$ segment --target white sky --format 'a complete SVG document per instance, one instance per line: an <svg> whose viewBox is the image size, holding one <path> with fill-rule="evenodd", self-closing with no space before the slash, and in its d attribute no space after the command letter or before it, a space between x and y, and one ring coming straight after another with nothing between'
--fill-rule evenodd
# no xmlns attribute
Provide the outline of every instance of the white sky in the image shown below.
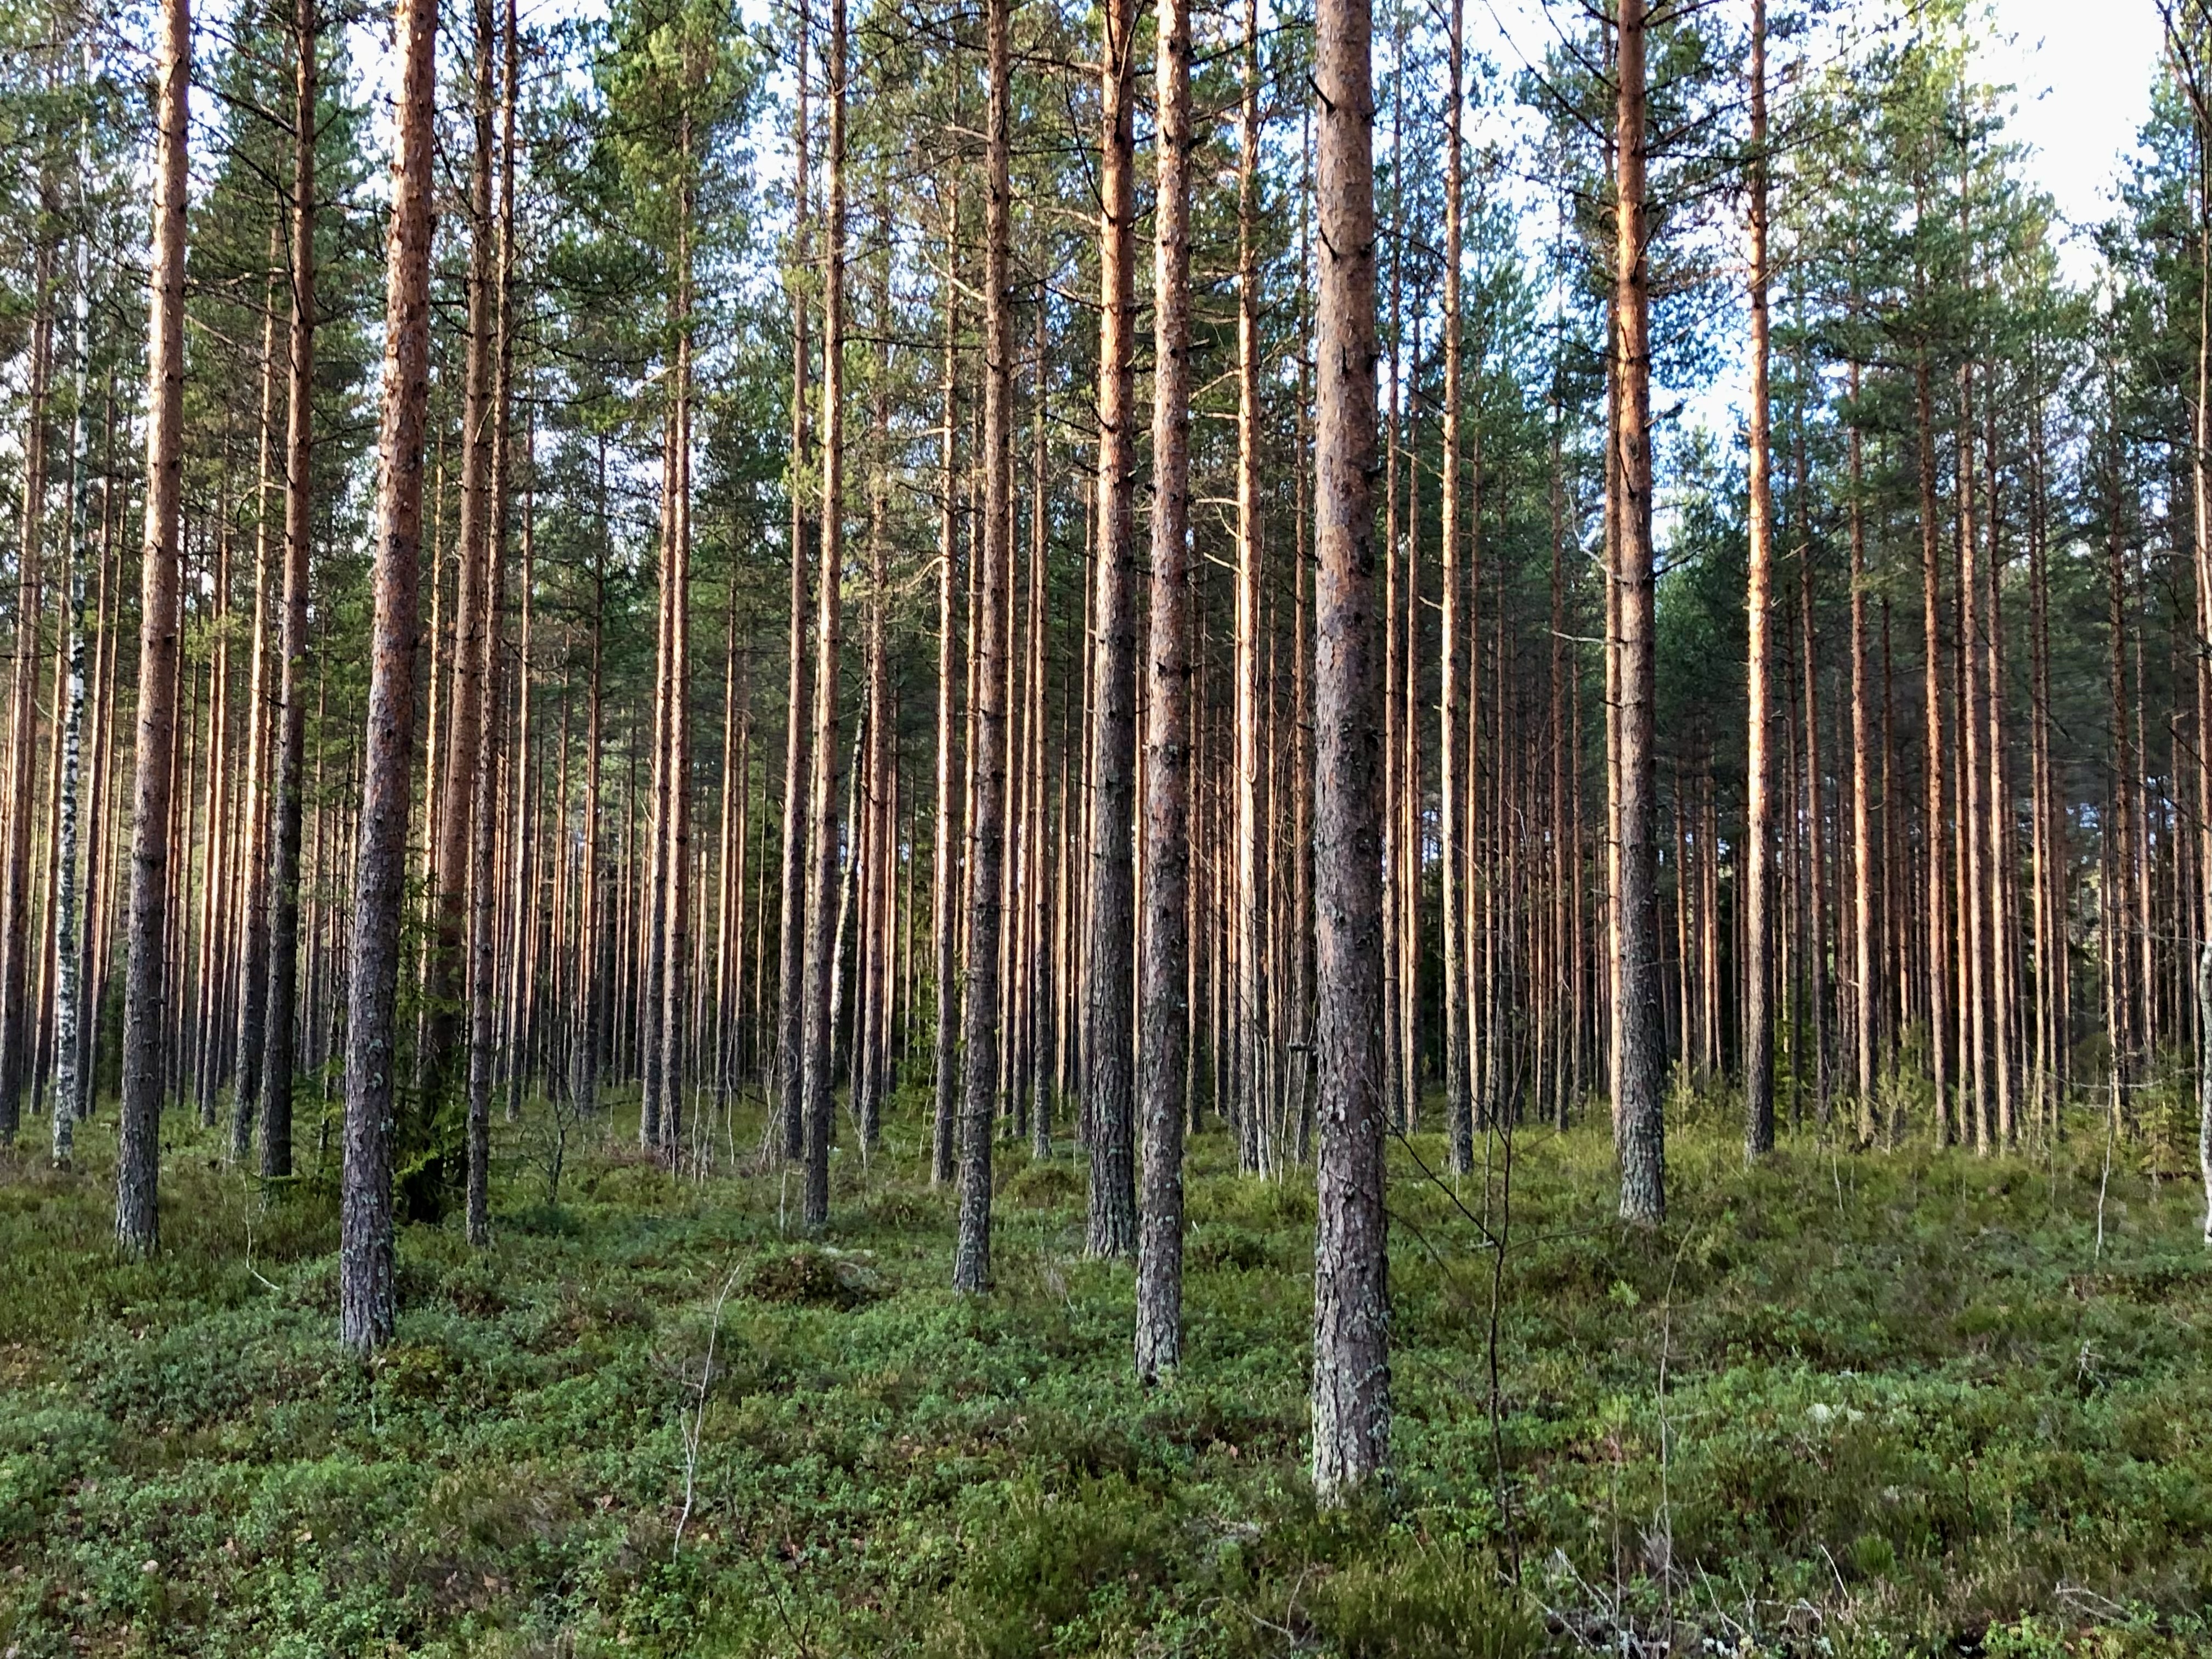
<svg viewBox="0 0 2212 1659"><path fill-rule="evenodd" d="M2013 134L2034 148L2028 170L2054 198L2062 213L2075 226L2092 225L2110 211L2113 187L2148 112L2152 82L2162 49L2161 27L2154 0L1995 0L1990 9L1998 35L1986 46L1982 62L1990 81L2016 86ZM2093 260L2077 236L2066 258L2068 274L2078 282L2087 276Z"/></svg>

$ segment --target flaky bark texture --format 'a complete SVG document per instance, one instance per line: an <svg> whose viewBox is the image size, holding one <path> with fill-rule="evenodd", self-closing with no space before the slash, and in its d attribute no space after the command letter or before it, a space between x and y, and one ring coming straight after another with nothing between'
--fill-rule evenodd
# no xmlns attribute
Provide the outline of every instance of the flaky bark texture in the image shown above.
<svg viewBox="0 0 2212 1659"><path fill-rule="evenodd" d="M968 963L963 1010L963 1060L957 1234L954 1267L955 1290L978 1294L990 1285L991 1156L999 1066L1000 991L999 963L1006 790L1006 599L1011 559L1011 453L1009 273L1010 215L1010 0L988 0L987 21L989 105L988 119L984 304L984 490L980 605L980 663L976 684L974 814L969 834L971 872Z"/></svg>
<svg viewBox="0 0 2212 1659"><path fill-rule="evenodd" d="M1662 1087L1666 1055L1656 892L1656 792L1655 752L1655 591L1651 529L1653 471L1650 433L1650 348L1646 213L1645 9L1642 0L1623 0L1619 15L1614 378L1617 429L1614 594L1617 611L1619 757L1614 782L1620 846L1614 897L1618 993L1613 1103L1621 1184L1620 1214L1633 1224L1656 1226L1664 1217Z"/></svg>
<svg viewBox="0 0 2212 1659"><path fill-rule="evenodd" d="M1135 947L1132 835L1135 760L1134 678L1135 630L1133 483L1135 465L1133 377L1135 230L1133 125L1138 0L1106 0L1102 73L1103 144L1101 185L1098 517L1092 705L1091 892L1084 977L1087 1002L1086 1046L1082 1068L1091 1169L1086 1250L1093 1255L1125 1256L1133 1247L1132 955Z"/></svg>
<svg viewBox="0 0 2212 1659"><path fill-rule="evenodd" d="M1318 1190L1315 1281L1312 1474L1323 1501L1339 1501L1389 1467L1390 1407L1384 1164L1380 699L1372 482L1376 468L1375 249L1370 0L1322 0L1317 14L1319 298L1316 351L1319 376L1316 449L1316 482L1315 898L1317 988Z"/></svg>
<svg viewBox="0 0 2212 1659"><path fill-rule="evenodd" d="M128 1254L149 1255L158 1247L159 1118L163 1091L164 965L177 664L179 644L181 439L189 84L191 72L191 27L188 0L162 0L155 70L158 125L149 334L149 383L139 684L116 1219L118 1242Z"/></svg>
<svg viewBox="0 0 2212 1659"><path fill-rule="evenodd" d="M1180 1362L1183 1207L1182 1172L1188 1008L1188 907L1190 744L1188 513L1188 490L1190 386L1189 187L1191 25L1188 0L1162 0L1157 56L1158 162L1155 259L1153 453L1154 456L1146 794L1145 918L1139 1089L1144 1163L1135 1323L1135 1358L1139 1378L1154 1381ZM1248 1086L1246 1110L1256 1108Z"/></svg>
<svg viewBox="0 0 2212 1659"><path fill-rule="evenodd" d="M396 33L404 48L392 215L387 244L387 301L374 567L374 614L349 987L340 1260L340 1340L349 1352L364 1357L390 1340L394 1328L392 1152L399 938L410 813L424 430L428 392L429 210L437 0L401 0Z"/></svg>

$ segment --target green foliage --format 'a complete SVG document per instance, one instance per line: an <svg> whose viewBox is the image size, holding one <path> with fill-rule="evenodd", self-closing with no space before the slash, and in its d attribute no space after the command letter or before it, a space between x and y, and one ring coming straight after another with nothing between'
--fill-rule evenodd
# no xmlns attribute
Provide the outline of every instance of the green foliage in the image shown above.
<svg viewBox="0 0 2212 1659"><path fill-rule="evenodd" d="M779 1232L780 1171L681 1181L637 1158L629 1123L577 1124L566 1204L544 1206L526 1122L500 1130L493 1249L472 1254L452 1222L402 1229L399 1339L364 1370L334 1344L335 1208L314 1171L266 1195L185 1123L173 1125L162 1258L131 1264L108 1253L108 1116L88 1125L79 1170L0 1169L0 1642L27 1659L88 1647L200 1654L703 1654L1518 1656L1659 1640L1764 1654L2179 1655L2202 1649L2212 1556L2212 1393L2190 1332L2212 1312L2212 1270L2194 1236L2193 1189L2118 1160L2095 1244L2103 1140L2087 1117L2033 1158L1850 1151L1801 1137L1746 1171L1725 1100L1670 1146L1675 1221L1655 1241L1614 1224L1603 1127L1521 1133L1498 1317L1496 1430L1488 1386L1491 1261L1468 1216L1500 1218L1499 1146L1451 1199L1401 1154L1392 1194L1398 1472L1394 1491L1346 1512L1316 1511L1304 1480L1311 1184L1237 1176L1224 1135L1194 1140L1184 1372L1147 1392L1130 1375L1128 1269L1083 1259L1079 1164L1006 1160L998 1288L978 1301L945 1289L951 1209L920 1162L927 1103L905 1097L827 1239L798 1243ZM700 1425L694 1502L678 1549L689 1422Z"/></svg>

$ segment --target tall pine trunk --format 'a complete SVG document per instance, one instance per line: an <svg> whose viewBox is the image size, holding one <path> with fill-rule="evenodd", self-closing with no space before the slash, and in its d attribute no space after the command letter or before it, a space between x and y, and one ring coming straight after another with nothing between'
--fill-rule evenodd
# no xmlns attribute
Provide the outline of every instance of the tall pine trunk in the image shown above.
<svg viewBox="0 0 2212 1659"><path fill-rule="evenodd" d="M1133 1044L1131 961L1135 944L1132 829L1135 761L1134 368L1135 285L1134 115L1139 0L1106 0L1102 60L1103 147L1101 182L1098 503L1092 703L1090 906L1083 975L1086 1002L1085 1044L1082 1064L1090 1175L1086 1250L1093 1255L1125 1256L1135 1245L1133 1138Z"/></svg>
<svg viewBox="0 0 2212 1659"><path fill-rule="evenodd" d="M431 150L434 118L436 0L402 0L395 37L404 44L391 228L387 243L387 296L374 554L374 614L348 992L343 1162L341 1187L340 1342L362 1358L391 1340L397 1315L393 1273L392 1157L394 1094L398 1061L397 992L407 834L410 811L418 567L428 362Z"/></svg>
<svg viewBox="0 0 2212 1659"><path fill-rule="evenodd" d="M1188 1034L1190 709L1188 476L1190 368L1189 215L1191 24L1188 0L1161 0L1157 58L1157 175L1154 289L1153 501L1152 516L1141 1008L1139 1100L1143 1129L1144 1174L1137 1280L1135 1355L1139 1378L1153 1381L1180 1364L1183 1206L1182 1164ZM1242 1112L1256 1118L1260 1099L1249 1076L1256 1025L1243 1000L1252 986L1249 866L1240 870L1240 1026L1243 1029ZM1252 621L1240 592L1239 651ZM1240 464L1240 507L1250 508L1246 467ZM1249 336L1240 325L1241 358L1249 364ZM1241 522L1249 570L1250 526ZM1249 455L1249 423L1239 452Z"/></svg>
<svg viewBox="0 0 2212 1659"><path fill-rule="evenodd" d="M956 699L958 619L957 561L957 447L958 234L957 195L948 190L944 301L945 330L941 394L939 529L937 571L939 634L932 899L934 997L934 1089L931 1176L933 1186L947 1184L954 1178L957 1069L957 926L956 834Z"/></svg>
<svg viewBox="0 0 2212 1659"><path fill-rule="evenodd" d="M1750 71L1749 302L1747 669L1746 834L1743 858L1742 1067L1747 1158L1755 1159L1773 1150L1775 1137L1773 1042L1773 763L1771 750L1775 671L1772 637L1773 507L1769 381L1768 228L1765 0L1753 0Z"/></svg>
<svg viewBox="0 0 2212 1659"><path fill-rule="evenodd" d="M775 1103L784 1157L797 1159L804 1150L805 945L808 888L806 880L807 724L805 720L809 528L805 512L803 469L811 447L808 397L810 310L805 275L811 258L809 145L809 64L811 17L809 0L799 0L795 39L798 56L793 125L794 216L788 289L793 340L790 488L788 656L780 893L778 1001L775 1050Z"/></svg>
<svg viewBox="0 0 2212 1659"><path fill-rule="evenodd" d="M292 306L289 336L284 558L278 627L277 709L268 895L270 910L260 1092L260 1169L264 1177L280 1178L291 1174L295 1038L300 955L301 865L312 491L316 264L314 256L316 167L314 145L303 137L295 140L291 210ZM312 135L319 99L319 0L295 0L295 135Z"/></svg>
<svg viewBox="0 0 2212 1659"><path fill-rule="evenodd" d="M847 15L845 0L830 0L830 32L827 67L829 111L823 300L822 487L807 858L802 1075L805 1110L804 1222L819 1230L829 1219L830 1140L834 1131L832 976L840 836L836 793L843 499L844 302L846 207Z"/></svg>
<svg viewBox="0 0 2212 1659"><path fill-rule="evenodd" d="M189 0L163 0L156 59L157 128L148 356L149 380L138 709L116 1219L118 1243L128 1255L150 1255L158 1246L159 1117L163 1097L164 948L167 927L175 741L175 688L180 638L183 330L187 167L191 40Z"/></svg>
<svg viewBox="0 0 2212 1659"><path fill-rule="evenodd" d="M1656 898L1656 821L1655 744L1655 586L1653 558L1646 157L1648 130L1645 85L1646 9L1642 0L1622 0L1619 15L1615 281L1616 486L1614 565L1611 580L1616 609L1618 753L1614 784L1618 845L1613 905L1617 961L1613 1098L1623 1219L1653 1227L1665 1218L1662 1102L1665 1051Z"/></svg>
<svg viewBox="0 0 2212 1659"><path fill-rule="evenodd" d="M1260 140L1257 0L1246 0L1237 198L1237 388L1236 672L1236 957L1238 975L1235 1011L1240 1098L1237 1107L1241 1168L1254 1171L1273 1167L1268 1103L1260 1085L1267 982L1260 955L1262 895L1261 771L1262 762L1259 647L1261 537L1259 463L1259 329L1258 258L1254 225ZM1188 352L1188 315L1177 352ZM1188 248L1181 255L1183 280L1188 281ZM1188 369L1182 395L1188 406Z"/></svg>
<svg viewBox="0 0 2212 1659"><path fill-rule="evenodd" d="M514 248L514 110L519 81L516 0L507 0L503 23L496 263L495 270L490 455L484 591L485 619L479 665L483 704L472 781L468 999L469 1031L465 1226L468 1243L479 1249L490 1243L489 1212L490 1101L496 1061L494 988L497 975L495 914L499 884L495 866L501 734L502 602L511 469L512 309Z"/></svg>
<svg viewBox="0 0 2212 1659"><path fill-rule="evenodd" d="M1323 1501L1340 1501L1389 1468L1390 1423L1384 1152L1386 1121L1382 1015L1381 731L1373 487L1376 449L1375 276L1370 9L1367 0L1321 0L1316 18L1316 94L1320 106L1317 186L1321 258L1316 356L1320 377L1316 441L1316 493L1315 863L1319 1133L1313 1359L1313 1480Z"/></svg>
<svg viewBox="0 0 2212 1659"><path fill-rule="evenodd" d="M470 230L458 562L450 688L439 735L441 773L431 863L433 927L425 988L424 1051L416 1057L426 1111L452 1086L466 997L469 869L481 726L489 716L483 670L495 603L489 582L496 251L493 216L494 73L497 33L492 0L474 0L473 142L468 213Z"/></svg>
<svg viewBox="0 0 2212 1659"><path fill-rule="evenodd" d="M1010 278L1011 0L986 0L988 84L984 292L984 477L979 582L980 645L975 706L974 814L969 825L970 880L968 972L964 981L958 1218L953 1279L955 1291L979 1294L990 1285L991 1156L999 1066L1000 988L998 968L1002 910L1000 880L1006 837L1007 596L1011 562L1011 372Z"/></svg>

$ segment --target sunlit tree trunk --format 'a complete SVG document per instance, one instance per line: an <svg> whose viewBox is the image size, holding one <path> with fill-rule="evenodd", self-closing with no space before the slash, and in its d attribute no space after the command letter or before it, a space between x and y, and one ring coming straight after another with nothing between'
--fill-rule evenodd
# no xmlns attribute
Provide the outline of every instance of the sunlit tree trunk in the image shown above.
<svg viewBox="0 0 2212 1659"><path fill-rule="evenodd" d="M1875 1139L1876 1041L1881 1006L1876 979L1873 817L1873 744L1869 702L1867 595L1873 574L1868 562L1862 429L1856 408L1861 392L1859 364L1852 363L1850 372L1850 422L1848 433L1849 540L1850 561L1850 683L1852 871L1852 952L1854 1075L1860 1142L1869 1144Z"/></svg>
<svg viewBox="0 0 2212 1659"><path fill-rule="evenodd" d="M1443 946L1445 1112L1452 1170L1463 1175L1474 1167L1474 1117L1469 1083L1469 1008L1460 990L1465 977L1466 890L1463 883L1462 770L1461 510L1463 401L1462 258L1464 167L1462 124L1464 56L1462 0L1450 0L1449 9L1443 296L1443 394L1440 491L1440 593L1439 873ZM1472 769L1472 726L1465 763Z"/></svg>
<svg viewBox="0 0 2212 1659"><path fill-rule="evenodd" d="M1383 1089L1381 770L1372 484L1376 448L1371 20L1368 0L1321 0L1316 17L1316 91L1320 105L1317 189L1321 262L1316 356L1320 379L1316 446L1316 485L1315 901L1318 988L1318 1176L1314 1328L1312 1474L1323 1501L1340 1501L1389 1467L1390 1403L1383 1150L1388 1107Z"/></svg>
<svg viewBox="0 0 2212 1659"><path fill-rule="evenodd" d="M1744 960L1741 971L1742 1042L1747 1157L1756 1158L1772 1150L1775 1134L1771 991L1773 987L1772 941L1773 765L1771 752L1773 689L1772 607L1773 514L1769 379L1768 228L1765 0L1753 0L1750 65L1749 258L1750 352L1747 408L1748 463L1747 690L1745 841L1743 849Z"/></svg>
<svg viewBox="0 0 2212 1659"><path fill-rule="evenodd" d="M165 1007L164 946L168 913L175 726L174 690L179 652L184 295L191 27L188 0L161 0L155 65L157 134L149 324L147 445L138 707L116 1218L118 1245L129 1255L149 1255L158 1247L159 1115L165 1087L161 1050Z"/></svg>
<svg viewBox="0 0 2212 1659"><path fill-rule="evenodd" d="M1617 994L1613 1108L1621 1181L1620 1212L1625 1220L1651 1227L1664 1219L1662 1089L1665 1060L1656 908L1654 697L1655 589L1651 533L1653 462L1650 446L1648 233L1646 200L1645 8L1642 0L1621 0L1619 15L1615 267L1617 429L1614 592L1617 617L1619 753L1614 781L1619 843L1614 900Z"/></svg>
<svg viewBox="0 0 2212 1659"><path fill-rule="evenodd" d="M1931 1070L1935 1090L1935 1130L1938 1146L1951 1142L1948 954L1950 951L1946 775L1941 654L1940 542L1936 503L1936 463L1929 363L1923 349L1915 361L1918 480L1921 525L1925 801L1923 847L1928 1030Z"/></svg>
<svg viewBox="0 0 2212 1659"><path fill-rule="evenodd" d="M1191 689L1188 489L1190 390L1189 179L1192 123L1190 82L1191 22L1187 0L1161 0L1156 80L1158 163L1154 276L1154 490L1152 515L1141 1007L1139 1097L1144 1141L1143 1196L1137 1277L1136 1364L1139 1378L1152 1382L1180 1364L1183 1207L1182 1169L1188 1038ZM1255 980L1247 869L1240 886L1241 969L1248 988ZM1246 1046L1242 1111L1255 1118L1260 1104L1249 1073L1253 1047ZM1252 622L1240 591L1239 649ZM1252 508L1246 469L1240 464L1240 507ZM1241 1005L1238 1021L1249 1035L1257 1027ZM1249 550L1249 521L1241 520L1241 538Z"/></svg>
<svg viewBox="0 0 2212 1659"><path fill-rule="evenodd" d="M32 799L35 764L45 506L47 491L46 429L52 346L54 248L50 239L42 240L34 254L33 296L22 453L15 638L10 686L6 799L12 804ZM12 1140L20 1125L21 1091L27 1079L29 911L33 811L12 809L7 816L0 858L0 1140ZM161 226L156 219L157 252Z"/></svg>
<svg viewBox="0 0 2212 1659"><path fill-rule="evenodd" d="M434 116L436 0L402 0L395 36L404 46L392 214L386 252L387 298L374 556L374 617L348 993L344 1150L341 1194L340 1339L349 1352L363 1357L392 1339L396 1316L392 1177L399 935L410 800L418 559L428 358L431 150Z"/></svg>

